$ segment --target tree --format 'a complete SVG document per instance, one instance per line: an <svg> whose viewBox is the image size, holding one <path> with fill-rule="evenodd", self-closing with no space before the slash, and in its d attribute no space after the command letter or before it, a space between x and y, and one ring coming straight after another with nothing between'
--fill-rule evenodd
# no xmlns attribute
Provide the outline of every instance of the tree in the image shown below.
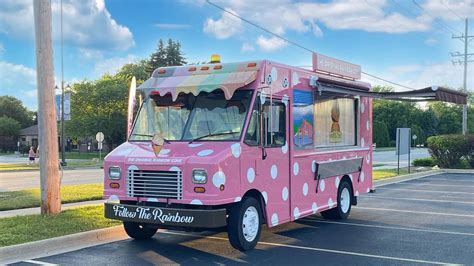
<svg viewBox="0 0 474 266"><path fill-rule="evenodd" d="M24 128L33 125L33 112L28 111L23 105L21 101L16 98L12 96L0 96L0 117L3 116L9 117L19 122L20 127Z"/></svg>
<svg viewBox="0 0 474 266"><path fill-rule="evenodd" d="M20 123L16 120L12 118L5 116L0 116L0 136L8 136L6 137L18 136L21 127Z"/></svg>
<svg viewBox="0 0 474 266"><path fill-rule="evenodd" d="M373 142L377 144L378 147L388 147L390 143L389 135L387 126L384 122L378 121L374 121L373 124Z"/></svg>
<svg viewBox="0 0 474 266"><path fill-rule="evenodd" d="M179 42L175 42L171 39L169 39L166 48L162 39L160 39L156 50L151 54L149 59L146 63L146 73L150 76L154 70L160 67L171 66L177 66L186 64L186 61L181 51L181 46Z"/></svg>
<svg viewBox="0 0 474 266"><path fill-rule="evenodd" d="M140 62L134 63L124 64L119 71L114 77L129 81L130 82L133 76L135 76L137 81L137 85L139 85L145 81L150 77L146 70L147 68L147 61L145 60L141 60Z"/></svg>

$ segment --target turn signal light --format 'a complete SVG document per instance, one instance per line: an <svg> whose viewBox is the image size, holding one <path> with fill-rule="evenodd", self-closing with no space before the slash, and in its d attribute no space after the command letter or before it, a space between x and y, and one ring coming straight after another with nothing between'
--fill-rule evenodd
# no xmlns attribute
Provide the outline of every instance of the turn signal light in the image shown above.
<svg viewBox="0 0 474 266"><path fill-rule="evenodd" d="M191 67L187 70L190 71L196 71L197 68L195 67Z"/></svg>
<svg viewBox="0 0 474 266"><path fill-rule="evenodd" d="M254 62L250 63L248 63L247 67L256 67L257 64Z"/></svg>
<svg viewBox="0 0 474 266"><path fill-rule="evenodd" d="M203 187L195 187L194 190L195 193L204 193L205 192L205 188Z"/></svg>
<svg viewBox="0 0 474 266"><path fill-rule="evenodd" d="M221 184L219 188L220 188L220 191L223 191L225 188L224 184Z"/></svg>
<svg viewBox="0 0 474 266"><path fill-rule="evenodd" d="M213 67L214 70L221 69L222 69L222 65L217 65Z"/></svg>
<svg viewBox="0 0 474 266"><path fill-rule="evenodd" d="M109 184L110 188L116 189L120 188L120 184L115 182L113 182Z"/></svg>
<svg viewBox="0 0 474 266"><path fill-rule="evenodd" d="M201 66L201 71L204 71L209 70L209 66L203 66L202 68Z"/></svg>

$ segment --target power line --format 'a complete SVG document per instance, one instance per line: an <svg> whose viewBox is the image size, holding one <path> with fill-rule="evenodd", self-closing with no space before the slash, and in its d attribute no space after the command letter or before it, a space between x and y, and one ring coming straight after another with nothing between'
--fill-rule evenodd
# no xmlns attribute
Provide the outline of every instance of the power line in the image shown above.
<svg viewBox="0 0 474 266"><path fill-rule="evenodd" d="M447 9L452 13L461 19L463 20L466 19L457 14L457 12L456 12L449 7L443 0L439 1L445 6L446 6Z"/></svg>
<svg viewBox="0 0 474 266"><path fill-rule="evenodd" d="M447 24L436 20L436 16L435 16L430 13L419 4L416 0L412 0L412 1L421 11L425 13L432 18L435 23L442 26L453 34L460 33L462 32L453 28Z"/></svg>
<svg viewBox="0 0 474 266"><path fill-rule="evenodd" d="M249 24L262 30L267 33L283 40L286 42L295 46L311 53L317 53L317 52L304 46L297 43L267 29L259 25L240 16L214 3L209 0L206 0L207 3L222 11L227 13ZM412 90L414 90L414 88L413 88L396 83L369 73L362 71L360 71L364 74L371 77L376 79L381 80L390 84L405 88Z"/></svg>

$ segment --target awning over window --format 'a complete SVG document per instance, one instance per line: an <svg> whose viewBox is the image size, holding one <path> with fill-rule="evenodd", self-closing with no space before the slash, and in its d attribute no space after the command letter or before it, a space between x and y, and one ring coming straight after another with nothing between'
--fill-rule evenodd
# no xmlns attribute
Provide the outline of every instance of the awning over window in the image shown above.
<svg viewBox="0 0 474 266"><path fill-rule="evenodd" d="M194 95L198 95L201 91L210 92L217 89L221 89L224 92L226 99L230 99L234 93L235 90L251 83L256 79L257 71L241 71L222 73L203 74L195 75L187 75L150 78L139 87L147 95L153 92L158 92L161 96L170 92L174 101L178 97L179 93L191 93Z"/></svg>
<svg viewBox="0 0 474 266"><path fill-rule="evenodd" d="M406 101L439 101L460 104L467 104L467 94L462 92L457 91L441 87L433 86L411 91L393 92L380 92L368 91L349 87L326 83L318 83L318 91L322 93L326 92L350 95L356 95L393 100Z"/></svg>

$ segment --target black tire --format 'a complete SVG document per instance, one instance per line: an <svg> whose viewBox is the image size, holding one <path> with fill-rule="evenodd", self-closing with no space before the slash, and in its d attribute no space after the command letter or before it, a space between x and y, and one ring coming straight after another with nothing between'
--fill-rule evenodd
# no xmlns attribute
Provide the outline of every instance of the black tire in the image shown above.
<svg viewBox="0 0 474 266"><path fill-rule="evenodd" d="M229 240L232 246L236 249L242 251L246 251L254 248L259 240L261 234L262 228L262 212L260 204L258 200L252 197L246 197L240 202L235 204L228 209L228 213L227 228ZM258 216L257 226L247 234L244 230L245 226L243 222L245 217L249 219L249 220L254 222ZM255 211L257 212L257 216L255 216ZM249 241L250 238L254 238L252 239Z"/></svg>
<svg viewBox="0 0 474 266"><path fill-rule="evenodd" d="M148 227L138 223L124 221L123 224L125 230L128 236L137 240L144 240L149 239L155 235L158 229L159 228Z"/></svg>
<svg viewBox="0 0 474 266"><path fill-rule="evenodd" d="M338 220L347 219L350 213L352 204L353 192L351 184L348 181L345 180L341 181L338 188L337 203L337 207L321 212L321 215L326 219L334 220ZM342 196L344 188L348 191L349 197L349 201L348 208L346 204L346 208L345 210L342 206L341 201L344 200ZM346 196L347 198L347 192L345 192Z"/></svg>

